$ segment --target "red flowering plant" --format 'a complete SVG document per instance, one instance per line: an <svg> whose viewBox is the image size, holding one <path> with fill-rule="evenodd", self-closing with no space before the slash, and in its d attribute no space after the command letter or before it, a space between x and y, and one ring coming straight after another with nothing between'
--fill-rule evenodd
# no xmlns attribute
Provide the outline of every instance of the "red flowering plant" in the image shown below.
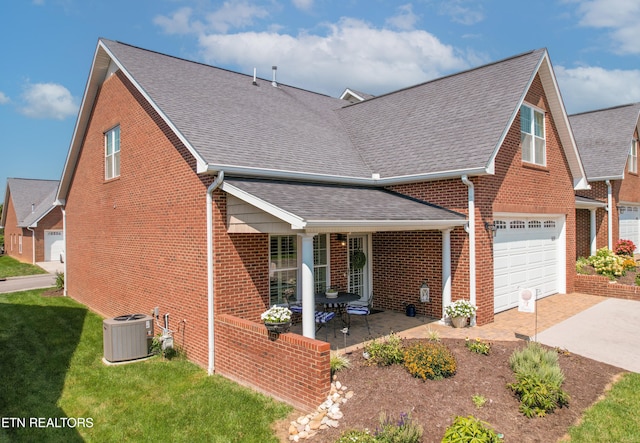
<svg viewBox="0 0 640 443"><path fill-rule="evenodd" d="M630 240L625 239L621 239L614 245L614 253L617 255L629 256L633 257L634 252L636 248L635 244Z"/></svg>

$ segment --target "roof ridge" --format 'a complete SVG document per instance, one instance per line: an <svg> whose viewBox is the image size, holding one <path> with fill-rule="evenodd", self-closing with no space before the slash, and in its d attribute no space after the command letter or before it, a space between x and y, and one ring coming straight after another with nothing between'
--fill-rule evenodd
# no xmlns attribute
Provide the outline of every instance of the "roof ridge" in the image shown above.
<svg viewBox="0 0 640 443"><path fill-rule="evenodd" d="M607 111L629 107L635 106L639 106L640 102L634 102L632 103L622 104L608 107L604 108L591 110L573 114L569 115L569 117L579 116L594 113Z"/></svg>

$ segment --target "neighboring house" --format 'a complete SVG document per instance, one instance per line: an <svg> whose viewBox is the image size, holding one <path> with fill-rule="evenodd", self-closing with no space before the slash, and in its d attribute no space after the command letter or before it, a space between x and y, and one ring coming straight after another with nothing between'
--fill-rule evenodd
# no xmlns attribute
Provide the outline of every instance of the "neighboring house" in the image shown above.
<svg viewBox="0 0 640 443"><path fill-rule="evenodd" d="M38 262L59 260L64 250L63 216L61 208L55 205L57 189L59 182L54 180L45 180L14 178L8 178L6 187L4 205L0 224L5 230L5 253L10 256L20 261L34 264Z"/></svg>
<svg viewBox="0 0 640 443"><path fill-rule="evenodd" d="M576 252L578 257L585 257L595 254L596 250L603 247L613 249L618 239L628 239L633 241L636 247L640 247L640 178L638 174L638 128L640 113L640 102L611 108L587 112L570 116L570 122L591 189L577 191L576 209L577 229Z"/></svg>
<svg viewBox="0 0 640 443"><path fill-rule="evenodd" d="M314 294L330 286L360 294L366 300L374 291L376 308L399 310L413 302L419 314L442 319L445 306L462 297L478 304L477 324L490 323L495 313L516 306L521 288L538 288L540 296L573 291L575 255L575 190L586 188L586 179L546 50L538 50L378 97L349 94L350 102L111 41L99 40L57 196L64 208L67 238L65 291L105 316L151 311L155 307L170 315L170 329L191 360L220 374L300 406L312 407L322 401L329 387L329 345L315 339ZM271 342L259 316L271 304L282 303L290 295L302 302L303 335L285 334ZM420 286L426 281L430 288L429 302L419 302Z"/></svg>

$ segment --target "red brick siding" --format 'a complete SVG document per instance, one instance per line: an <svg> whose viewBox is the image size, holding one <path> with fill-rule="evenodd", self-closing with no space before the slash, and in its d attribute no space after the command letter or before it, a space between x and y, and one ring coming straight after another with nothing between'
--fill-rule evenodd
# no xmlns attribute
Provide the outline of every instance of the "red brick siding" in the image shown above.
<svg viewBox="0 0 640 443"><path fill-rule="evenodd" d="M254 388L305 410L314 409L325 400L330 387L330 348L328 343L311 339L295 334L280 334L277 339L271 340L264 326L229 315L224 314L217 316L216 329L216 372L240 383Z"/></svg>
<svg viewBox="0 0 640 443"><path fill-rule="evenodd" d="M575 291L577 292L601 296L624 299L636 300L640 301L640 287L636 286L624 285L616 283L611 283L607 277L596 275L576 275L575 284Z"/></svg>

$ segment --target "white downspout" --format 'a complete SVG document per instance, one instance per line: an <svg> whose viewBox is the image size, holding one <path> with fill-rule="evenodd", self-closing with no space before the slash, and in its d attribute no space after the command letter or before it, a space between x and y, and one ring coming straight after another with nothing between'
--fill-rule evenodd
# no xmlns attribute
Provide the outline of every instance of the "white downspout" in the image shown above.
<svg viewBox="0 0 640 443"><path fill-rule="evenodd" d="M31 227L27 227L27 231L28 229L32 234L32 264L36 265L36 261L35 242L36 244L35 232L33 228Z"/></svg>
<svg viewBox="0 0 640 443"><path fill-rule="evenodd" d="M214 340L215 336L214 331L214 277L213 242L213 218L212 214L213 206L213 193L222 183L224 179L224 171L219 171L217 176L207 190L206 202L207 214L207 258L208 306L208 374L213 375L215 367L214 360Z"/></svg>
<svg viewBox="0 0 640 443"><path fill-rule="evenodd" d="M607 217L608 245L608 250L612 250L613 247L612 242L612 220L613 214L612 216L613 211L612 202L612 186L610 180L606 180L607 190L607 209L608 213Z"/></svg>
<svg viewBox="0 0 640 443"><path fill-rule="evenodd" d="M64 247L64 259L63 264L64 280L65 280L63 292L63 296L68 296L67 287L67 245L66 238L67 240L66 223L66 213L65 206L61 206L61 208L63 219L63 233L64 241L63 239L64 244L63 249Z"/></svg>
<svg viewBox="0 0 640 443"><path fill-rule="evenodd" d="M468 187L468 224L464 227L469 236L469 301L474 305L476 305L476 250L475 227L475 202L474 187L473 183L469 180L467 175L463 175L461 178L462 182ZM470 325L475 327L476 321L476 315L471 317Z"/></svg>

